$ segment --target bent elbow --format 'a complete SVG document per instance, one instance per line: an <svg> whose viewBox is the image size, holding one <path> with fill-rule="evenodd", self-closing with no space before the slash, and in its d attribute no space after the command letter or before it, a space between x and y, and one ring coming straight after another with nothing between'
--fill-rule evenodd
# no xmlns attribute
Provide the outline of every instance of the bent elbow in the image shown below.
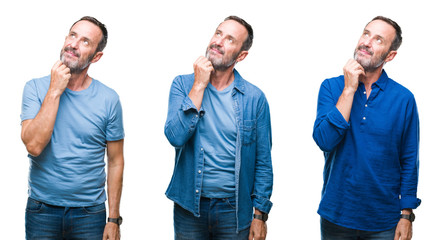
<svg viewBox="0 0 441 240"><path fill-rule="evenodd" d="M320 149L321 150L324 152L329 152L334 151L332 150L336 147L334 146L330 146L328 143L327 145L325 139L319 138L321 137L316 136L316 134L313 134L313 138L315 142Z"/></svg>
<svg viewBox="0 0 441 240"><path fill-rule="evenodd" d="M178 148L182 147L186 142L184 138L178 135L174 134L174 132L170 130L170 129L166 127L164 131L164 133L166 137L169 142L173 147Z"/></svg>
<svg viewBox="0 0 441 240"><path fill-rule="evenodd" d="M185 145L186 142L182 139L178 137L167 137L168 140L171 145L176 148L180 148Z"/></svg>
<svg viewBox="0 0 441 240"><path fill-rule="evenodd" d="M42 153L43 149L36 146L32 146L31 144L27 144L26 147L27 151L31 156L36 157L37 157Z"/></svg>

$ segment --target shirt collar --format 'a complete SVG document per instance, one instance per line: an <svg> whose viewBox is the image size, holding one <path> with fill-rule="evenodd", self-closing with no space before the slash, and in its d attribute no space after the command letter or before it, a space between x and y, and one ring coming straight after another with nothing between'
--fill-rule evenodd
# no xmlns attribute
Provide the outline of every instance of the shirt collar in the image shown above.
<svg viewBox="0 0 441 240"><path fill-rule="evenodd" d="M233 70L234 74L234 88L241 93L244 94L245 90L244 80L241 76L236 69Z"/></svg>
<svg viewBox="0 0 441 240"><path fill-rule="evenodd" d="M378 80L374 83L377 86L382 90L384 91L387 85L388 81L388 79L389 79L387 74L384 69L383 71L382 69L382 73Z"/></svg>

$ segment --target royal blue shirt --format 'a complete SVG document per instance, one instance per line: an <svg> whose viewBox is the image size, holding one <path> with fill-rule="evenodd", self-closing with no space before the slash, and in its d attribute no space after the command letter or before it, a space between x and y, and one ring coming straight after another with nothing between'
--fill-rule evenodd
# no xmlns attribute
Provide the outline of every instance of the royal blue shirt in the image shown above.
<svg viewBox="0 0 441 240"><path fill-rule="evenodd" d="M400 218L401 209L408 208L414 209L418 207L421 201L417 197L418 168L419 164L419 121L416 103L413 94L407 89L388 77L385 71L372 86L372 90L368 99L364 85L360 83L355 93L349 123L335 107L344 87L344 76L328 79L322 83L318 97L317 116L314 126L313 137L317 144L324 153L325 165L323 174L324 182L318 213L324 218L338 225L349 228L370 231L381 231L390 229L396 226Z"/></svg>
<svg viewBox="0 0 441 240"><path fill-rule="evenodd" d="M237 232L250 226L254 207L268 214L272 206L270 199L272 193L273 177L271 158L271 129L269 105L262 91L242 78L238 72L234 69L234 87L232 93L236 118L237 132L235 166L235 185ZM200 202L202 182L204 171L204 150L202 146L198 122L204 117L205 111L201 106L199 112L188 96L194 81L194 74L177 76L172 83L169 99L168 113L164 131L167 138L176 151L175 166L172 178L166 193L167 197L196 216L200 217Z"/></svg>

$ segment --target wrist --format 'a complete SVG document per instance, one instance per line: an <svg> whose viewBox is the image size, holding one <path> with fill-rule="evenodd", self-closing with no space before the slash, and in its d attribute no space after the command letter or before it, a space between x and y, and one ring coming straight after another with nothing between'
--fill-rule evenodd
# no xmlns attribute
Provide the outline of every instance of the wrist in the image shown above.
<svg viewBox="0 0 441 240"><path fill-rule="evenodd" d="M411 215L409 214L413 213L413 210L411 209L403 209L401 210L401 214Z"/></svg>
<svg viewBox="0 0 441 240"><path fill-rule="evenodd" d="M358 88L348 87L345 86L343 90L342 94L347 95L354 95L357 89Z"/></svg>
<svg viewBox="0 0 441 240"><path fill-rule="evenodd" d="M63 93L64 92L58 89L49 89L46 95L51 97L54 98L59 98Z"/></svg>

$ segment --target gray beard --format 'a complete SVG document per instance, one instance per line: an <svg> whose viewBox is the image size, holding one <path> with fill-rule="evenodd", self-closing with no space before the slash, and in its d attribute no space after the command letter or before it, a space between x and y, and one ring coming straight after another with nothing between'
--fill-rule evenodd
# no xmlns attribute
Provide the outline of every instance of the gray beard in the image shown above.
<svg viewBox="0 0 441 240"><path fill-rule="evenodd" d="M364 60L358 59L358 57L356 51L354 53L354 58L363 68L365 72L373 72L377 70L384 62L389 52L384 53L386 54L381 55L379 59Z"/></svg>
<svg viewBox="0 0 441 240"><path fill-rule="evenodd" d="M225 63L223 63L223 59L218 60L214 60L210 58L210 55L209 48L207 48L206 53L206 58L212 63L213 67L216 71L224 71L226 70L236 63L236 59L238 56L240 52L240 51L232 57L230 61Z"/></svg>

